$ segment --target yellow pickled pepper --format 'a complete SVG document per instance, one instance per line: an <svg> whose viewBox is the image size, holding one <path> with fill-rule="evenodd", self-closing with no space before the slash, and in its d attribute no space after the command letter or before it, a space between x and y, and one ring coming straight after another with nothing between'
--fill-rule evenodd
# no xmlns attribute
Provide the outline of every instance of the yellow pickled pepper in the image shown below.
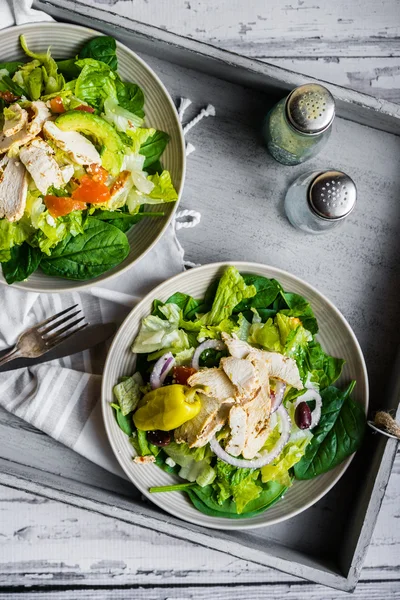
<svg viewBox="0 0 400 600"><path fill-rule="evenodd" d="M200 400L196 393L196 390L183 385L173 384L156 389L149 392L139 402L137 411L133 414L133 421L137 429L147 431L156 430L169 431L174 429L193 418L199 413L201 406Z"/></svg>

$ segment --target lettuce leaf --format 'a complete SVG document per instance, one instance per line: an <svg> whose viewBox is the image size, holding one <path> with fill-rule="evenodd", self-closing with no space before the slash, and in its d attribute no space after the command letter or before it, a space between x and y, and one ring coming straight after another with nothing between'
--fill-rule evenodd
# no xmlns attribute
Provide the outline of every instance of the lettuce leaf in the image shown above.
<svg viewBox="0 0 400 600"><path fill-rule="evenodd" d="M5 219L0 219L0 262L8 262L11 258L11 248L16 245L22 244L30 236L30 229L25 222L18 221L16 222L11 222Z"/></svg>
<svg viewBox="0 0 400 600"><path fill-rule="evenodd" d="M213 484L218 504L222 505L231 497L236 504L237 512L242 513L246 505L253 500L259 497L262 491L262 487L256 483L259 476L259 471L245 468L241 469L232 466L218 459L215 466L216 478Z"/></svg>
<svg viewBox="0 0 400 600"><path fill-rule="evenodd" d="M62 90L65 84L64 76L58 72L57 62L52 57L49 48L46 54L38 54L29 50L26 41L25 36L21 34L20 41L22 48L27 55L35 60L38 63L28 76L25 70L26 76L24 80L25 86L34 100L38 99L42 93L49 94Z"/></svg>
<svg viewBox="0 0 400 600"><path fill-rule="evenodd" d="M143 120L139 117L125 108L119 105L117 97L112 95L110 95L105 98L103 106L104 113L103 118L115 126L118 131L129 133L134 127L138 127L142 124Z"/></svg>
<svg viewBox="0 0 400 600"><path fill-rule="evenodd" d="M207 325L217 325L225 319L229 318L232 314L235 307L244 299L253 297L256 293L256 288L252 285L247 285L238 270L234 267L230 266L225 271L219 282L211 309L205 320Z"/></svg>
<svg viewBox="0 0 400 600"><path fill-rule="evenodd" d="M116 98L116 91L115 82L116 76L107 64L90 58L87 58L76 61L76 65L82 69L76 81L74 91L75 95L93 107L99 110L103 109L105 99L110 96Z"/></svg>
<svg viewBox="0 0 400 600"><path fill-rule="evenodd" d="M141 392L140 388L143 384L143 380L141 374L136 372L133 376L125 378L119 383L114 386L113 392L119 404L121 411L124 416L135 410L137 405L143 394Z"/></svg>
<svg viewBox="0 0 400 600"><path fill-rule="evenodd" d="M137 353L150 353L169 348L174 348L180 351L190 348L189 340L185 331L179 329L181 310L178 306L171 303L158 307L165 318L154 315L150 315L142 320L140 330L132 346L132 352Z"/></svg>
<svg viewBox="0 0 400 600"><path fill-rule="evenodd" d="M169 171L165 170L159 175L159 174L150 175L148 178L154 185L154 187L148 195L146 199L146 203L149 203L150 200L156 200L164 202L170 202L174 201L178 199L178 195L172 183L171 177Z"/></svg>
<svg viewBox="0 0 400 600"><path fill-rule="evenodd" d="M275 461L261 468L261 472L262 482L274 481L289 488L293 480L292 479L289 473L289 469L290 469L301 460L305 453L308 444L312 438L312 434L308 435L305 435L295 441L287 443L282 451Z"/></svg>

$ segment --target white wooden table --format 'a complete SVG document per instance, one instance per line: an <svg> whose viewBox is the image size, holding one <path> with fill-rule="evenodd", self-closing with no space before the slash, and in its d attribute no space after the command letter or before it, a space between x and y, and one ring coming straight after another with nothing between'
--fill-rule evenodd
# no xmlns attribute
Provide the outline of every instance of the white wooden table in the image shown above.
<svg viewBox="0 0 400 600"><path fill-rule="evenodd" d="M107 517L0 485L0 600L20 595L27 599L40 598L73 600L130 598L151 600L172 599L177 600L214 598L218 600L272 598L331 600L341 597L344 593L333 591L266 568ZM386 0L380 4L373 0L331 1L289 0L285 3L279 0L221 0L217 3L211 0L135 0L86 0L86 3L228 49L394 101L400 103L400 4L398 0ZM394 468L361 579L353 597L367 599L400 598L400 458Z"/></svg>

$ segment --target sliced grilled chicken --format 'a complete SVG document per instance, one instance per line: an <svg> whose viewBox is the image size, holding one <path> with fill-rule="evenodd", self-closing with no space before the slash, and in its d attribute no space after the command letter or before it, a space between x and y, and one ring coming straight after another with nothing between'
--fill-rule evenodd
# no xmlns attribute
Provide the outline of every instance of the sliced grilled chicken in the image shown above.
<svg viewBox="0 0 400 600"><path fill-rule="evenodd" d="M71 165L64 165L66 166L60 167L61 173L62 171L62 177L65 185L66 184L67 184L73 176L74 174L74 167Z"/></svg>
<svg viewBox="0 0 400 600"><path fill-rule="evenodd" d="M254 349L250 344L235 337L229 335L225 333L222 333L222 338L227 347L230 354L232 356L239 359L246 358L249 353Z"/></svg>
<svg viewBox="0 0 400 600"><path fill-rule="evenodd" d="M30 104L30 108L33 112L34 116L28 124L27 129L27 133L31 134L33 137L39 134L42 129L45 122L52 116L51 113L43 101L37 100L39 101L34 101Z"/></svg>
<svg viewBox="0 0 400 600"><path fill-rule="evenodd" d="M5 118L3 128L3 132L5 137L9 137L15 135L25 127L28 121L28 113L25 109L21 108L19 104L15 103L10 105L9 108L13 113L15 115L11 118Z"/></svg>
<svg viewBox="0 0 400 600"><path fill-rule="evenodd" d="M301 381L297 365L294 359L275 352L269 352L256 349L246 342L240 340L223 333L222 337L231 355L237 358L247 358L250 353L256 353L264 360L268 363L271 378L275 378L281 380L298 389L303 389L303 385Z"/></svg>
<svg viewBox="0 0 400 600"><path fill-rule="evenodd" d="M26 206L27 190L28 185L27 180L27 173L25 167L18 159L5 157L0 160L0 218L4 217L9 221L17 221L22 217Z"/></svg>
<svg viewBox="0 0 400 600"><path fill-rule="evenodd" d="M227 357L220 360L220 365L225 373L233 384L237 389L235 396L237 400L246 398L248 400L254 397L259 387L258 379L256 375L256 371L251 361L245 359L241 359L233 357Z"/></svg>
<svg viewBox="0 0 400 600"><path fill-rule="evenodd" d="M268 363L269 376L282 381L294 387L299 390L304 388L301 381L299 371L296 363L294 359L282 355L278 353L272 352L259 351L260 358Z"/></svg>
<svg viewBox="0 0 400 600"><path fill-rule="evenodd" d="M251 403L246 404L244 408L247 414L246 433L246 438L242 452L242 456L246 459L251 459L255 457L257 453L263 446L269 434L269 424L270 410L269 406L265 402L264 394L259 393Z"/></svg>
<svg viewBox="0 0 400 600"><path fill-rule="evenodd" d="M257 375L260 385L258 393L252 402L248 403L244 406L247 415L245 441L243 446L242 453L243 457L247 459L253 458L263 446L269 434L269 423L271 408L271 403L269 381L270 373L268 363L262 358L258 352L253 352L248 355L248 360L250 360L256 369Z"/></svg>
<svg viewBox="0 0 400 600"><path fill-rule="evenodd" d="M51 117L51 113L47 108L44 102L40 101L36 101L31 103L30 107L34 114L33 119L29 122L18 132L12 135L6 136L4 130L0 135L0 154L7 152L12 146L19 147L24 145L35 138L35 136L39 134L42 129L44 122Z"/></svg>
<svg viewBox="0 0 400 600"><path fill-rule="evenodd" d="M24 164L32 177L38 190L44 194L46 194L49 187L61 188L64 184L63 174L59 166L53 156L53 151L49 145L39 138L32 141L21 149L20 154L20 159Z"/></svg>
<svg viewBox="0 0 400 600"><path fill-rule="evenodd" d="M225 451L234 456L239 456L242 452L245 445L247 425L247 413L244 407L235 404L230 410L229 415L229 419L230 435L225 446Z"/></svg>
<svg viewBox="0 0 400 600"><path fill-rule="evenodd" d="M46 121L43 127L43 130L46 137L54 141L55 144L62 150L68 153L71 158L77 163L81 165L97 164L101 164L101 158L94 145L80 133L72 131L62 131L53 121Z"/></svg>
<svg viewBox="0 0 400 600"><path fill-rule="evenodd" d="M179 443L185 442L191 447L202 447L207 444L216 432L220 430L227 420L232 401L225 402L213 397L207 396L199 392L201 403L201 409L198 415L175 430L175 440Z"/></svg>
<svg viewBox="0 0 400 600"><path fill-rule="evenodd" d="M223 370L218 368L209 368L207 369L198 371L188 379L188 385L192 386L207 386L208 389L203 391L205 395L213 397L220 401L234 398L237 390Z"/></svg>

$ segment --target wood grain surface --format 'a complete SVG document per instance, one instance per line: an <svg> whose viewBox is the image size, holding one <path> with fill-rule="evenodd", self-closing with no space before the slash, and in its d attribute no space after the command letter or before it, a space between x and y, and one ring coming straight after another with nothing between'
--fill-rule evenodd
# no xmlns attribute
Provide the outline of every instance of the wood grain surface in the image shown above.
<svg viewBox="0 0 400 600"><path fill-rule="evenodd" d="M181 600L194 599L237 600L241 599L336 600L346 594L305 582L285 574L143 528L9 487L0 486L0 600L11 598L62 600L121 600L127 598L154 600ZM217 2L210 0L84 0L87 4L252 57L400 103L400 5L398 0L354 0L350 1L280 0L221 0ZM359 584L353 598L375 600L400 598L400 459L398 455ZM0 412L0 435L2 442L2 458L13 460L17 454L22 464L37 466L35 458L40 451L42 470L54 469L54 464L66 454L55 443L10 415ZM85 468L77 456L70 465L84 476ZM101 483L102 470L94 467L92 477ZM202 241L196 236L197 242L191 244L192 256ZM191 232L185 232L181 239L189 241ZM212 209L206 218L212 219Z"/></svg>

